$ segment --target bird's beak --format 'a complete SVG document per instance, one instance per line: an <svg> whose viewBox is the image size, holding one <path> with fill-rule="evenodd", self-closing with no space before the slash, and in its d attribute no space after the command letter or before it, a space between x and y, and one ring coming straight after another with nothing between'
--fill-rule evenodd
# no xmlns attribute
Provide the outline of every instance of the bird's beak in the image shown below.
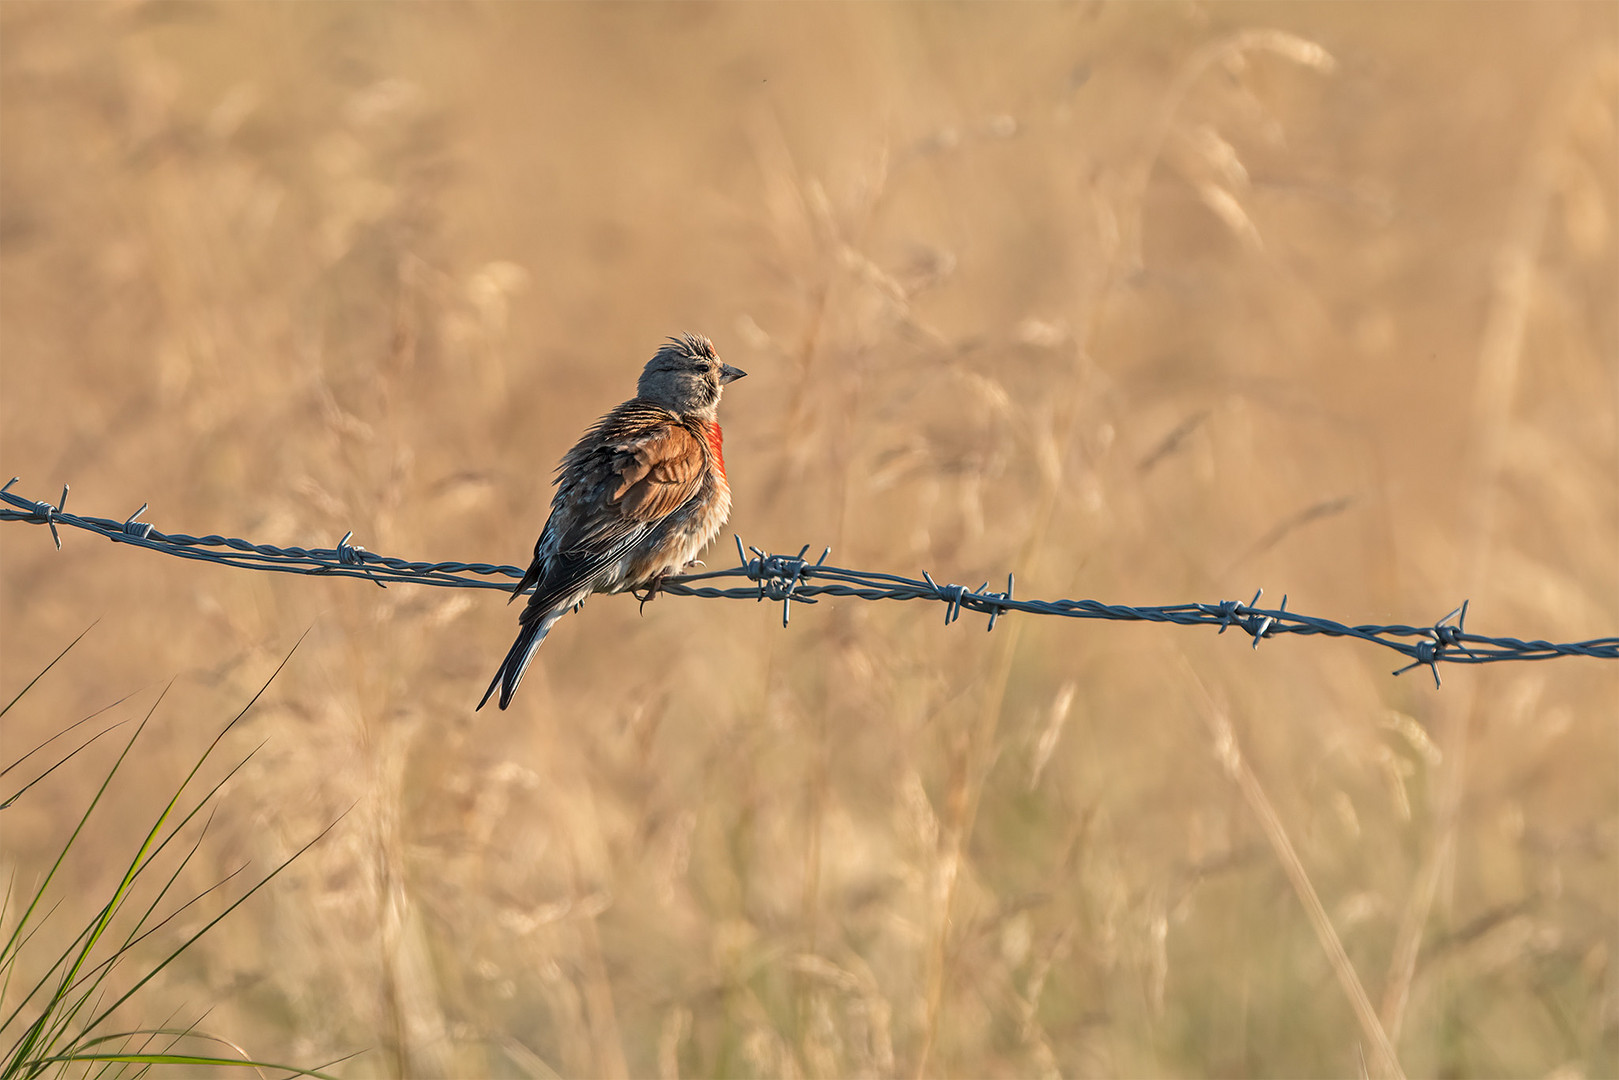
<svg viewBox="0 0 1619 1080"><path fill-rule="evenodd" d="M721 368L720 383L723 385L745 377L747 373L740 369L731 366L727 364L722 364Z"/></svg>

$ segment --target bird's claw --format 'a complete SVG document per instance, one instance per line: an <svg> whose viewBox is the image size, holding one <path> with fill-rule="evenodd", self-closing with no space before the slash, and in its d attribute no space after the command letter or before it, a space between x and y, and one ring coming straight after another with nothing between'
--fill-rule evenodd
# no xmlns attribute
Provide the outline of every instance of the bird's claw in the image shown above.
<svg viewBox="0 0 1619 1080"><path fill-rule="evenodd" d="M643 588L630 590L632 595L638 599L640 606L639 611L644 614L644 608L647 603L652 601L663 588L664 580L668 575L666 570L652 577Z"/></svg>

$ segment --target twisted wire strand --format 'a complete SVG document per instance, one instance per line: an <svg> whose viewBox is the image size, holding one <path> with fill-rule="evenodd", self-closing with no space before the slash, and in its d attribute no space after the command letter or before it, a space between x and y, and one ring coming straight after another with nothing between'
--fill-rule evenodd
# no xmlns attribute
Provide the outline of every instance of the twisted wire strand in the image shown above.
<svg viewBox="0 0 1619 1080"><path fill-rule="evenodd" d="M1113 621L1152 622L1240 629L1256 648L1262 639L1288 634L1354 638L1390 649L1411 660L1396 675L1425 665L1439 686L1438 663L1472 664L1553 659L1570 655L1619 660L1619 636L1564 644L1466 633L1467 602L1430 626L1349 625L1288 610L1286 596L1277 609L1259 609L1260 589L1248 603L1233 600L1137 607L1090 600L1016 599L1011 573L1004 591L990 591L987 581L974 590L958 584L940 584L924 571L922 581L884 572L849 569L826 564L830 547L813 562L806 559L807 545L795 555L772 554L753 546L746 549L737 537L738 566L667 578L660 590L668 595L781 602L784 628L794 602L812 604L826 596L875 601L926 600L945 604L945 623L956 622L964 611L987 615L989 631L1006 612ZM389 582L510 591L503 578L520 579L524 570L515 566L454 561L416 562L376 554L351 543L352 531L330 549L283 548L212 534L200 537L160 531L140 519L146 504L123 521L66 513L67 486L55 505L11 493L15 477L0 489L0 520L46 525L60 550L60 527L71 527L176 556L261 571L363 578L385 588ZM724 587L706 583L739 579L749 584Z"/></svg>

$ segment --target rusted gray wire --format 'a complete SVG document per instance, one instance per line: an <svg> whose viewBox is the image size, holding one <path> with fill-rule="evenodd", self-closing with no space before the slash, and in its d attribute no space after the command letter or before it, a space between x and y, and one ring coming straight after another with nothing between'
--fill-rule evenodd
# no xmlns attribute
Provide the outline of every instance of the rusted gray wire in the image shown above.
<svg viewBox="0 0 1619 1080"><path fill-rule="evenodd" d="M1004 592L937 582L924 571L923 580L827 565L828 548L813 562L806 559L807 545L796 555L770 554L758 548L745 548L737 538L738 566L669 578L661 590L669 595L781 602L784 627L794 602L812 604L824 596L877 600L926 600L944 603L946 624L955 622L965 610L986 615L991 631L1001 615L1011 612L1116 621L1141 621L1240 629L1254 642L1284 634L1357 638L1395 651L1412 661L1393 674L1426 665L1439 685L1438 664L1541 660L1569 655L1619 660L1619 636L1563 644L1466 633L1467 602L1430 626L1349 625L1288 611L1285 595L1278 609L1259 609L1260 590L1249 600L1139 607L1085 600L1038 600L1014 598L1014 577L1009 573ZM166 534L140 519L146 504L124 521L66 513L67 487L56 505L12 494L15 477L0 490L0 520L46 525L60 549L59 527L72 527L173 555L256 570L365 578L382 587L391 582L510 591L507 583L489 578L521 578L522 567L481 563L408 561L375 554L351 543L351 531L331 549L280 548L217 535ZM717 587L707 582L746 579L746 585Z"/></svg>

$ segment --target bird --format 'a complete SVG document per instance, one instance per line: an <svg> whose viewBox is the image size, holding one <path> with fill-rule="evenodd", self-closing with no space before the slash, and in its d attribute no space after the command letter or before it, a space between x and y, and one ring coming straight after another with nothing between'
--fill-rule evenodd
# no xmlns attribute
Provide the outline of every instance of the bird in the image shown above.
<svg viewBox="0 0 1619 1080"><path fill-rule="evenodd" d="M558 466L550 515L535 545L532 561L507 603L532 586L533 592L519 617L520 631L477 707L480 711L499 687L498 708L507 709L531 661L557 620L594 593L645 592L643 603L657 593L665 577L688 567L728 519L732 499L723 456L723 434L716 415L724 387L747 373L721 361L710 339L690 333L668 339L644 366L634 396L602 416L565 455Z"/></svg>

